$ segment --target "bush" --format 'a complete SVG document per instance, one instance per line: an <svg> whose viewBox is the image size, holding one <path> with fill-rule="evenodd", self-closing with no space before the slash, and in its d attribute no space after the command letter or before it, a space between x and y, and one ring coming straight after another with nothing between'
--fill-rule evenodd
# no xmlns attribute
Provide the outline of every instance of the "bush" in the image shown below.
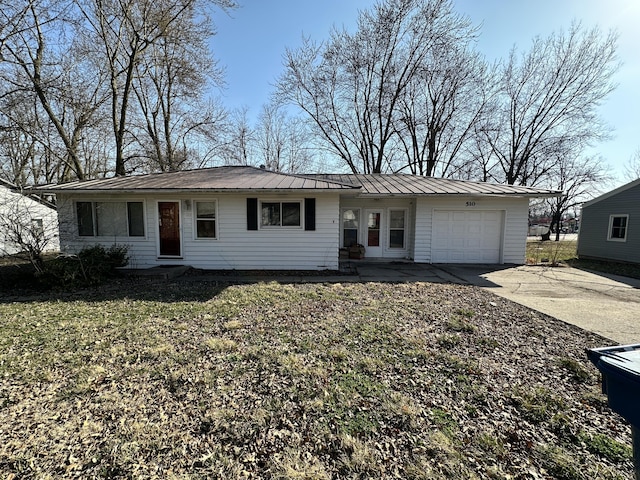
<svg viewBox="0 0 640 480"><path fill-rule="evenodd" d="M61 256L46 263L44 273L38 276L39 283L45 287L61 286L61 287L98 285L107 279L118 275L117 268L128 265L128 247L123 245L114 245L107 249L100 245L83 248L77 255Z"/></svg>

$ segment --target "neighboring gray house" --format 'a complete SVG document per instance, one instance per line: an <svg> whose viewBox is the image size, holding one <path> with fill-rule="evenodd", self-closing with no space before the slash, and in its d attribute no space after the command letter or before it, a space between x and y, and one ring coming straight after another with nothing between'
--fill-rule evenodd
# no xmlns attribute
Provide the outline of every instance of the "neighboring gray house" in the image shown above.
<svg viewBox="0 0 640 480"><path fill-rule="evenodd" d="M339 268L339 249L357 244L364 246L365 258L411 260L424 263L524 263L530 198L556 196L558 192L531 188L406 175L292 175L244 166L215 168L93 180L43 187L38 190L56 194L60 221L60 235L64 251L74 252L89 244L125 244L129 246L130 265L135 268L177 264L209 269L284 269L317 270Z"/></svg>
<svg viewBox="0 0 640 480"><path fill-rule="evenodd" d="M577 251L579 258L609 260L621 262L640 263L640 178L612 191L583 204L581 217Z"/></svg>
<svg viewBox="0 0 640 480"><path fill-rule="evenodd" d="M0 179L0 256L19 253L23 248L17 239L39 245L45 251L59 251L57 213L53 205L37 197L24 194L18 187L7 181Z"/></svg>

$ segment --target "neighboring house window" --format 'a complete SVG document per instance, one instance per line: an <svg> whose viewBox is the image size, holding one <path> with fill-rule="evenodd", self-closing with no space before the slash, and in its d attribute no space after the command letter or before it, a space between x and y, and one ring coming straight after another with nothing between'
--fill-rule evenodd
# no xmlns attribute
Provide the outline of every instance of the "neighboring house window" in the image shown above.
<svg viewBox="0 0 640 480"><path fill-rule="evenodd" d="M31 219L33 234L39 237L40 237L45 234L44 233L44 227L43 220L41 219Z"/></svg>
<svg viewBox="0 0 640 480"><path fill-rule="evenodd" d="M261 227L301 227L301 202L273 202L263 201L261 204Z"/></svg>
<svg viewBox="0 0 640 480"><path fill-rule="evenodd" d="M342 213L343 242L343 247L349 247L358 244L359 213L360 213L358 209L345 209Z"/></svg>
<svg viewBox="0 0 640 480"><path fill-rule="evenodd" d="M216 201L196 201L195 204L196 226L196 238L216 238Z"/></svg>
<svg viewBox="0 0 640 480"><path fill-rule="evenodd" d="M610 215L609 224L608 236L608 240L613 241L626 241L627 235L628 217L627 213L623 215Z"/></svg>
<svg viewBox="0 0 640 480"><path fill-rule="evenodd" d="M143 202L77 202L76 207L78 226L78 234L81 236L122 236L137 237L144 236L144 223Z"/></svg>
<svg viewBox="0 0 640 480"><path fill-rule="evenodd" d="M405 210L389 210L389 247L392 248L405 249L405 234L406 212Z"/></svg>

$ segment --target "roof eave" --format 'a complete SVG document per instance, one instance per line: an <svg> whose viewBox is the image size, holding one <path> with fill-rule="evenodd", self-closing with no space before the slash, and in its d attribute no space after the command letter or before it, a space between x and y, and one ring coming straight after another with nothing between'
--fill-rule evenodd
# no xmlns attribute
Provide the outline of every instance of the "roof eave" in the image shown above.
<svg viewBox="0 0 640 480"><path fill-rule="evenodd" d="M502 193L496 192L492 193L486 192L482 193L476 192L429 193L408 193L404 194L396 193L372 193L365 192L357 194L357 197L362 198L402 197L462 197L501 197L524 198L552 198L562 196L562 192L527 193L513 192L515 193Z"/></svg>
<svg viewBox="0 0 640 480"><path fill-rule="evenodd" d="M115 194L197 194L243 193L254 194L258 192L271 194L294 193L342 193L346 191L350 191L357 192L358 188L348 189L317 188L295 189L264 189L260 188L244 189L240 188L236 189L211 189L207 188L199 189L168 188L160 189L101 189L91 188L87 189L53 188L41 188L34 190L41 193L62 194L91 194L96 195Z"/></svg>
<svg viewBox="0 0 640 480"><path fill-rule="evenodd" d="M635 187L640 185L640 178L639 178L615 189L583 203L582 208L588 207L594 204L612 197L627 190Z"/></svg>

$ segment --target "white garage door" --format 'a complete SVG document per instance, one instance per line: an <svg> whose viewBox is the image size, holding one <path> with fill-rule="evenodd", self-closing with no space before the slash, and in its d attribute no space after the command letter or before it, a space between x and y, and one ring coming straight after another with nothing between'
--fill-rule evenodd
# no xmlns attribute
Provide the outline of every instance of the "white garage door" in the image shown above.
<svg viewBox="0 0 640 480"><path fill-rule="evenodd" d="M433 214L432 245L432 263L489 263L493 264L501 262L501 252L503 211L453 211L435 210Z"/></svg>

